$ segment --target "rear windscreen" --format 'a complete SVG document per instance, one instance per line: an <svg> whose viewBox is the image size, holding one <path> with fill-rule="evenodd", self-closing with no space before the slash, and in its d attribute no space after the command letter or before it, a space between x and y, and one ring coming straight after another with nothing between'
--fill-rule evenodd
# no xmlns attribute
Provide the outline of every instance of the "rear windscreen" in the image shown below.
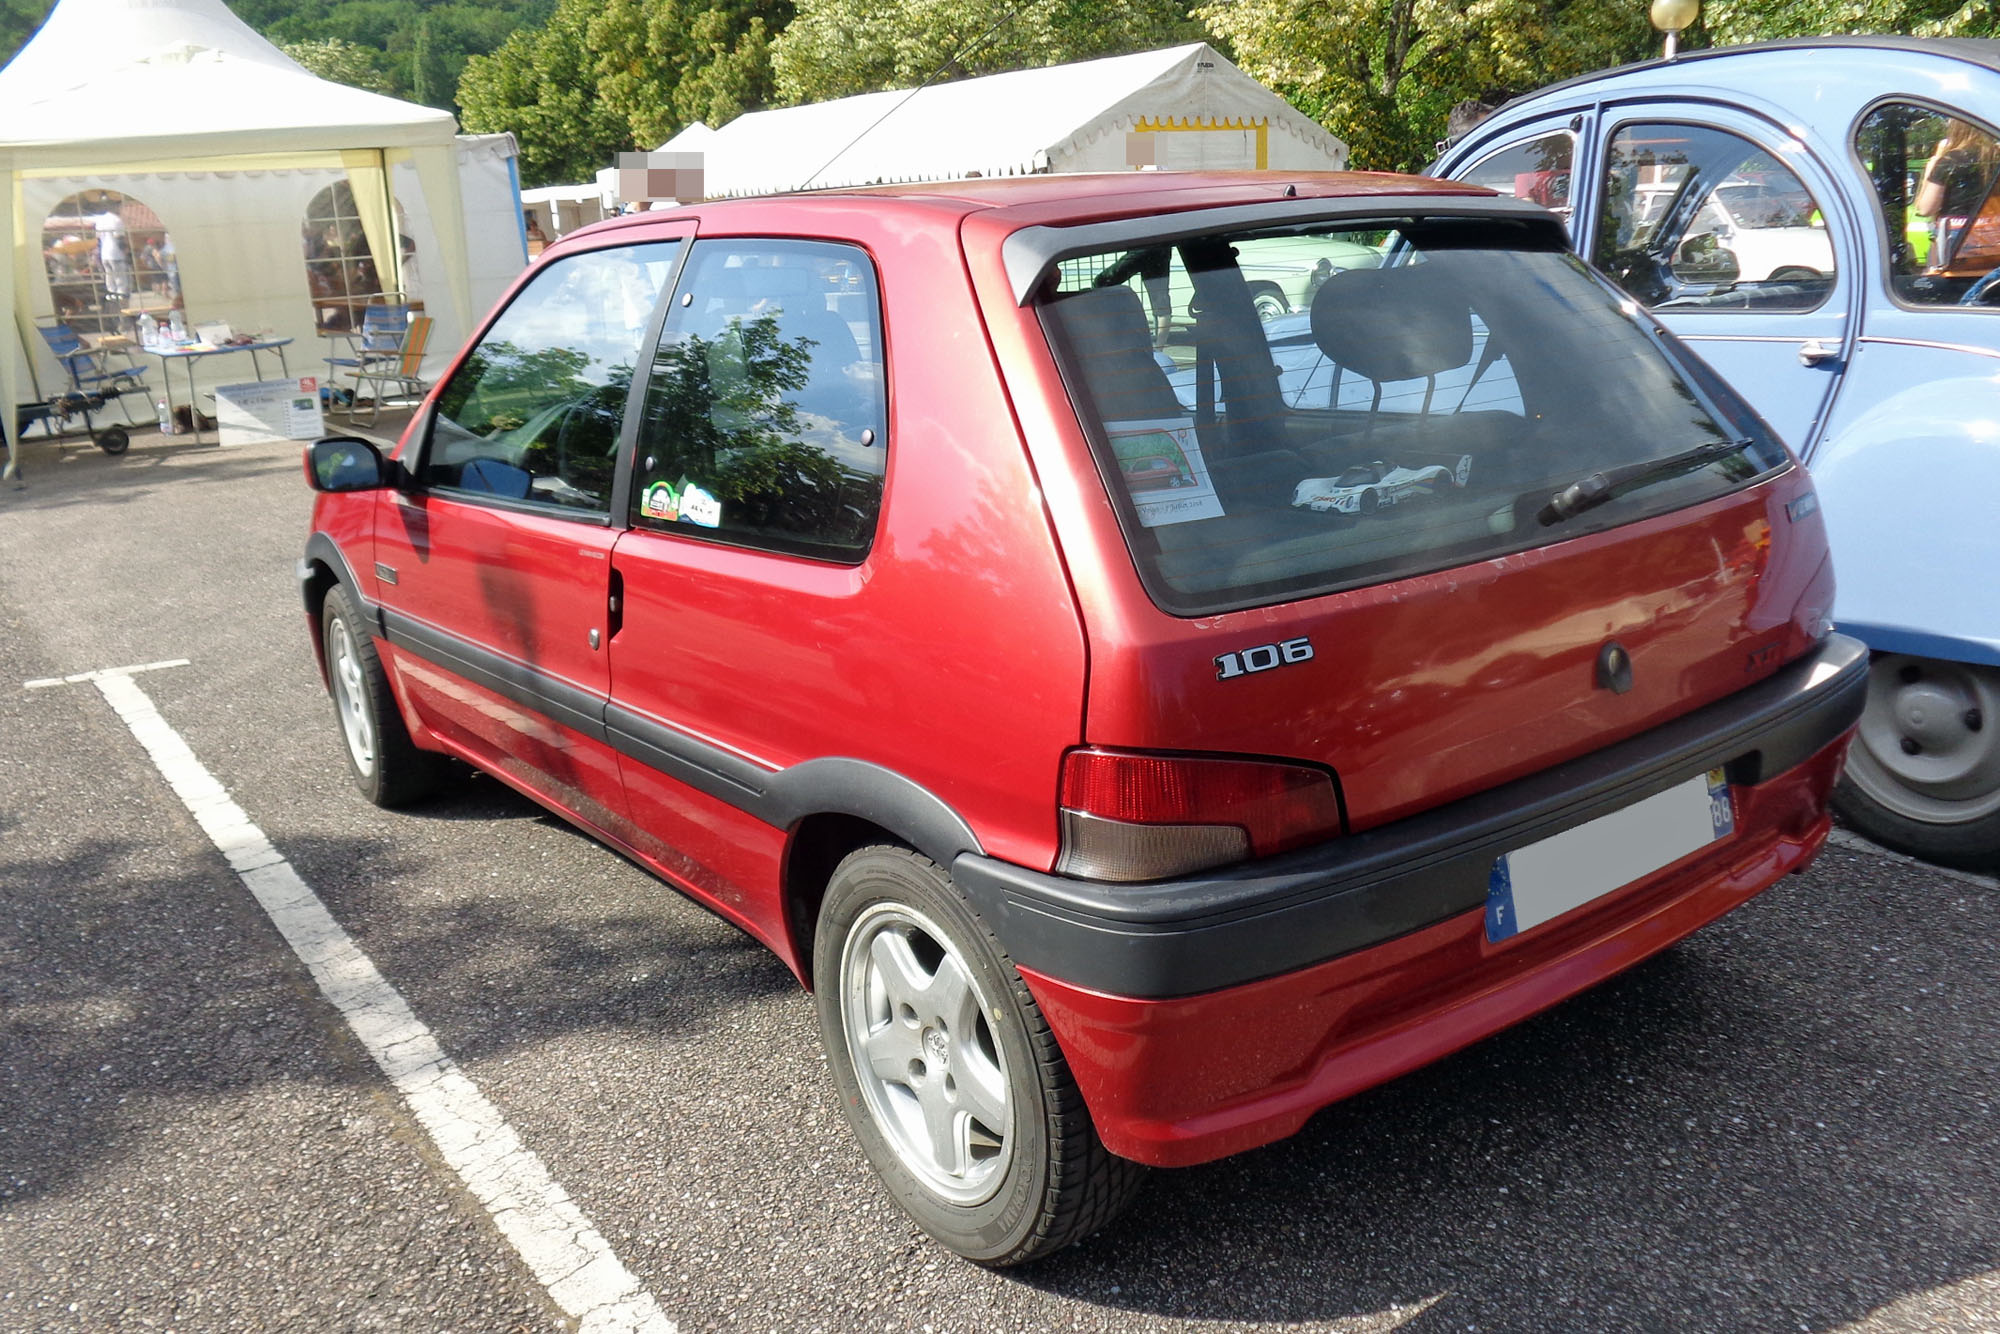
<svg viewBox="0 0 2000 1334"><path fill-rule="evenodd" d="M1486 219L1443 219L1206 235L1063 259L1039 304L1139 569L1156 602L1172 612L1200 614L1398 578L1552 542L1705 500L1785 465L1788 456L1751 413L1540 227Z"/></svg>

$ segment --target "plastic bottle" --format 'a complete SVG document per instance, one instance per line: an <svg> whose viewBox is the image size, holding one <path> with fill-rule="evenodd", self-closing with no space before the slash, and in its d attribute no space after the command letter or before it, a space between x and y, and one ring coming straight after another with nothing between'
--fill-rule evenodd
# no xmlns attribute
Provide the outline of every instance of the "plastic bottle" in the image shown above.
<svg viewBox="0 0 2000 1334"><path fill-rule="evenodd" d="M183 312L177 308L170 312L170 328L173 341L178 344L186 342L187 334L187 329Z"/></svg>
<svg viewBox="0 0 2000 1334"><path fill-rule="evenodd" d="M159 430L162 435L174 434L174 421L167 400L163 396L156 401L156 408Z"/></svg>

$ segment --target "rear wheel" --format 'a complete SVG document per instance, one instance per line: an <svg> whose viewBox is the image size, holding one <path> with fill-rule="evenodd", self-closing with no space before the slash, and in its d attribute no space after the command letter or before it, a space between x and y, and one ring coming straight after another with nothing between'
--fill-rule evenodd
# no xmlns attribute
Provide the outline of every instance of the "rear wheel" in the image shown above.
<svg viewBox="0 0 2000 1334"><path fill-rule="evenodd" d="M107 455L116 456L125 453L129 446L129 435L123 427L111 426L97 433L94 438L96 444Z"/></svg>
<svg viewBox="0 0 2000 1334"><path fill-rule="evenodd" d="M1865 836L1896 850L1944 864L1985 868L2000 864L2000 669L1896 654L1877 654L1871 662L1867 704L1834 803L1842 818Z"/></svg>
<svg viewBox="0 0 2000 1334"><path fill-rule="evenodd" d="M847 1119L886 1189L919 1225L950 1249L983 1265L1006 1266L1037 1259L1087 1236L1121 1214L1143 1179L1145 1169L1105 1151L1053 1036L1018 973L938 865L907 849L879 845L854 852L836 868L821 908L813 956L821 1032Z"/></svg>
<svg viewBox="0 0 2000 1334"><path fill-rule="evenodd" d="M384 673L374 642L347 588L338 585L329 591L322 612L323 639L330 690L340 725L351 775L361 794L382 807L400 807L429 793L435 786L440 766L440 756L418 749L410 737Z"/></svg>

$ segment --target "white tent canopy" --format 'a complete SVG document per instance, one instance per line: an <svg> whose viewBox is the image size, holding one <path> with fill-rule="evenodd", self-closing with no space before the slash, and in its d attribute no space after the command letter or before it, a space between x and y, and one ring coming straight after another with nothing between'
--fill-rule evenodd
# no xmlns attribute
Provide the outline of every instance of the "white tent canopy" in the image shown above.
<svg viewBox="0 0 2000 1334"><path fill-rule="evenodd" d="M7 226L0 233L0 308L10 312L13 329L0 334L0 427L12 442L27 347L16 347L16 338L34 338L31 326L48 289L39 272L42 216L26 207L39 181L87 181L92 188L132 191L125 178L215 178L205 212L161 217L179 248L184 290L202 318L239 319L254 328L258 312L229 309L244 267L276 257L242 252L229 223L241 198L224 183L257 173L334 172L349 181L375 256L383 257L384 283L401 259L393 188L399 164L419 181L435 247L427 260L435 302L442 298L458 331L466 330L473 314L454 118L450 114L317 78L242 23L221 0L61 0L37 34L0 74L0 179L8 184ZM213 298L197 284L204 267L218 280ZM307 347L301 361L316 368L319 349ZM303 273L294 283L305 310ZM291 214L294 239L303 212Z"/></svg>
<svg viewBox="0 0 2000 1334"><path fill-rule="evenodd" d="M1346 166L1347 146L1202 42L1167 49L982 77L907 91L892 91L745 115L692 144L670 141L664 148L702 150L708 195L733 196L797 189L1034 173L1127 169L1129 135L1150 136L1157 167L1226 167L1327 170Z"/></svg>

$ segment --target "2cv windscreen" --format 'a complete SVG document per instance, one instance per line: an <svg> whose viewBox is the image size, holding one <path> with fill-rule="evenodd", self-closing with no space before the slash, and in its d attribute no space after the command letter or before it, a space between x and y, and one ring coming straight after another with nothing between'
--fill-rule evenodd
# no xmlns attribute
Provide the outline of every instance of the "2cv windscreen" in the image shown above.
<svg viewBox="0 0 2000 1334"><path fill-rule="evenodd" d="M1786 466L1789 456L1747 408L1688 362L1635 308L1539 229L1462 217L1185 237L1063 260L1040 300L1044 320L1144 581L1159 606L1182 615L1205 614L1394 579L1546 544L1706 500Z"/></svg>

